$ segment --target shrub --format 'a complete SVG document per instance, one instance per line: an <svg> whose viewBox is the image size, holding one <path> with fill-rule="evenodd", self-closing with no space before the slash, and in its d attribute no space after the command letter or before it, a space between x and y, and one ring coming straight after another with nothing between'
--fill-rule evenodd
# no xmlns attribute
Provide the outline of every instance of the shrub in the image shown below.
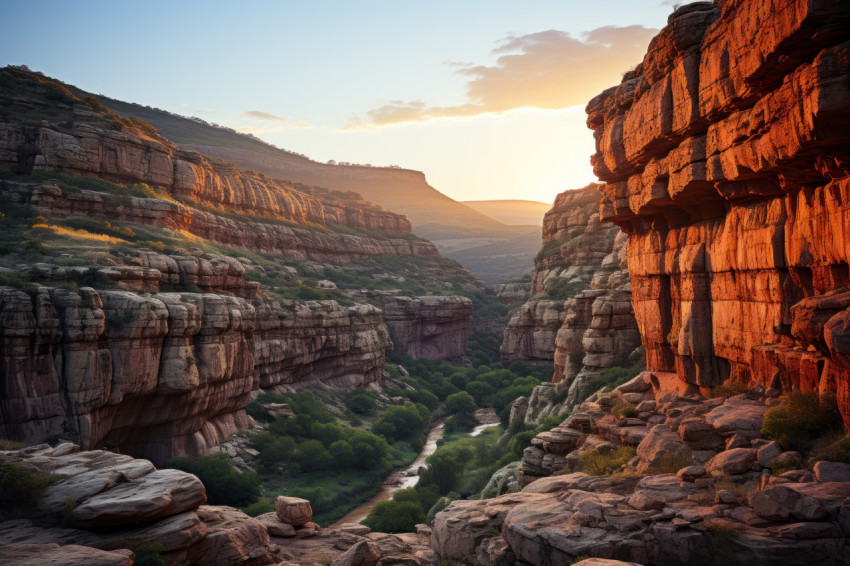
<svg viewBox="0 0 850 566"><path fill-rule="evenodd" d="M620 396L612 408L612 413L618 416L626 418L632 418L637 415L637 411L635 406L627 401Z"/></svg>
<svg viewBox="0 0 850 566"><path fill-rule="evenodd" d="M165 550L164 546L158 542L154 541L140 544L133 549L135 556L134 564L137 566L169 566L169 563L164 560L161 555Z"/></svg>
<svg viewBox="0 0 850 566"><path fill-rule="evenodd" d="M345 403L346 407L355 413L362 414L371 414L376 410L377 404L373 396L363 388L356 389L346 398Z"/></svg>
<svg viewBox="0 0 850 566"><path fill-rule="evenodd" d="M59 480L60 476L32 470L14 465L0 466L0 499L4 499L9 503L9 507L22 511L29 511L35 507L49 486Z"/></svg>
<svg viewBox="0 0 850 566"><path fill-rule="evenodd" d="M0 450L16 450L25 447L27 444L24 442L14 441L2 438L0 438Z"/></svg>
<svg viewBox="0 0 850 566"><path fill-rule="evenodd" d="M717 398L720 397L730 397L748 392L748 388L743 382L728 381L711 389L711 397Z"/></svg>
<svg viewBox="0 0 850 566"><path fill-rule="evenodd" d="M391 533L404 532L414 532L416 524L425 522L425 514L422 507L418 502L406 501L385 500L377 503L363 523L376 531Z"/></svg>
<svg viewBox="0 0 850 566"><path fill-rule="evenodd" d="M578 466L579 470L590 475L600 476L609 474L617 469L626 463L634 457L636 453L636 448L629 446L621 446L614 450L605 452L593 450L589 450L580 454Z"/></svg>
<svg viewBox="0 0 850 566"><path fill-rule="evenodd" d="M179 469L197 476L205 486L209 503L220 505L245 506L255 501L260 496L260 480L256 473L241 473L236 470L228 456L220 452L211 456L202 456L190 458L176 458L166 463L168 467Z"/></svg>
<svg viewBox="0 0 850 566"><path fill-rule="evenodd" d="M242 511L246 514L252 517L256 517L263 514L275 511L275 505L268 498L261 498L253 503L242 508Z"/></svg>
<svg viewBox="0 0 850 566"><path fill-rule="evenodd" d="M841 430L843 425L834 395L828 394L820 397L814 392L793 392L778 405L770 409L765 413L761 435L777 440L785 450L806 450L813 440Z"/></svg>
<svg viewBox="0 0 850 566"><path fill-rule="evenodd" d="M771 470L774 475L780 475L786 472L794 470L799 470L805 467L803 462L798 459L789 459L781 463L774 460L771 464Z"/></svg>
<svg viewBox="0 0 850 566"><path fill-rule="evenodd" d="M850 465L850 436L845 436L839 440L829 444L825 447L819 450L814 456L814 460L819 460L845 463Z"/></svg>
<svg viewBox="0 0 850 566"><path fill-rule="evenodd" d="M454 414L467 413L473 413L478 407L473 396L465 391L461 391L450 395L446 398L445 403L446 408L449 412Z"/></svg>

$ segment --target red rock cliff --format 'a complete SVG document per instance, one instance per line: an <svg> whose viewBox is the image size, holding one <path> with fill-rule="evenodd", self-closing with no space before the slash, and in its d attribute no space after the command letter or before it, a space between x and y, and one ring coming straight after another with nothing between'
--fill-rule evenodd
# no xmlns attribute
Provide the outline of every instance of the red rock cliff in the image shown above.
<svg viewBox="0 0 850 566"><path fill-rule="evenodd" d="M596 131L597 151L592 160L597 177L606 182L601 216L629 233L628 256L633 305L650 370L675 371L685 382L708 388L730 378L771 387L837 391L846 423L850 424L850 193L850 4L844 0L728 0L715 4L700 2L678 9L652 43L642 63L617 86L603 92L588 104L588 126Z"/></svg>

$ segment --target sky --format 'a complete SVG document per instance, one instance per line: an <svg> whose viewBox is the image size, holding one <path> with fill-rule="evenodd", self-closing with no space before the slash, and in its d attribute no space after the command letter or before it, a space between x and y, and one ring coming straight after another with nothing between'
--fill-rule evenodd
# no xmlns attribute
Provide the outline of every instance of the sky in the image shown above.
<svg viewBox="0 0 850 566"><path fill-rule="evenodd" d="M0 0L0 65L21 64L91 92L159 108L233 128L313 159L400 166L423 171L432 186L458 200L524 199L552 202L557 193L595 181L588 159L594 150L592 132L585 127L584 105L593 95L620 82L622 73L640 62L649 42L672 11L672 0L478 0L378 1L364 0L240 1L118 1Z"/></svg>

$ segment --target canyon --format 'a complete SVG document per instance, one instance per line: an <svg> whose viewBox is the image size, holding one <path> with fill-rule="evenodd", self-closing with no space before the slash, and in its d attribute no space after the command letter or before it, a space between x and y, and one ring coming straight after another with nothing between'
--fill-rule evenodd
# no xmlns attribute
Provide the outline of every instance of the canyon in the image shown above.
<svg viewBox="0 0 850 566"><path fill-rule="evenodd" d="M472 303L465 297L435 294L433 290L477 290L482 284L458 264L442 259L433 244L411 234L409 220L363 200L359 195L276 180L179 148L147 125L120 117L89 99L77 99L61 83L19 69L5 68L0 105L15 117L0 122L0 164L18 174L0 181L0 194L9 215L4 222L30 221L15 238L40 240L55 231L73 239L37 260L19 255L27 263L7 264L0 273L18 286L0 286L0 365L4 379L0 399L0 437L34 443L69 439L83 449L109 448L162 464L171 457L210 454L237 430L254 426L244 407L262 390L293 391L315 383L345 389L381 382L387 350L446 360L463 355ZM385 291L375 307L347 282L373 281L371 276L403 284L406 276L416 280L427 296L399 290ZM327 289L342 301L282 298L306 291L306 297L322 297ZM90 241L109 243L92 249Z"/></svg>
<svg viewBox="0 0 850 566"><path fill-rule="evenodd" d="M608 367L628 365L627 358L640 344L640 338L632 310L626 253L627 236L611 225L600 221L598 209L600 202L599 185L592 185L581 189L564 192L558 195L552 208L545 214L543 226L543 247L536 259L529 292L530 298L513 313L505 329L501 350L502 361L507 364L517 360L530 360L553 363L554 367L552 381L567 391L569 401L559 409L566 412L576 401L578 393L587 380ZM520 296L513 289L511 297Z"/></svg>
<svg viewBox="0 0 850 566"><path fill-rule="evenodd" d="M367 203L358 195L275 180L178 147L141 123L121 119L39 77L22 78L37 94L0 96L0 107L16 109L23 123L0 119L0 164L20 174L0 180L0 198L38 215L26 230L43 230L81 216L124 223L120 228L168 230L184 238L162 250L122 243L108 253L108 264L85 264L57 254L0 270L5 281L25 276L30 285L0 286L0 436L44 444L0 452L0 462L61 476L34 505L35 518L0 522L0 552L33 562L61 551L107 564L131 564L135 542L162 540L167 558L206 564L316 563L511 566L518 564L657 565L846 564L850 546L850 466L846 433L850 423L850 5L845 0L721 0L677 6L637 67L586 105L587 124L595 136L594 174L604 183L561 193L544 217L542 246L529 283L509 283L497 289L502 303L515 304L499 350L504 366L525 360L552 364L552 379L511 404L508 428L529 438L521 459L493 475L494 497L448 501L414 534L386 535L355 524L323 529L310 522L309 503L278 500L276 511L253 520L234 508L207 506L203 484L189 473L153 468L173 456L209 454L238 430L254 426L244 408L259 391L292 391L320 384L335 388L373 387L383 379L387 353L447 361L464 355L474 302L455 291L479 291L483 285L461 267L443 260L432 243L411 235L407 218ZM153 196L77 187L66 179L33 178L50 172L145 184ZM770 430L806 419L827 421L807 443ZM632 369L636 358L646 367L586 396L594 378ZM289 504L299 507L300 521L280 524ZM229 255L200 247L208 241L240 251ZM49 513L63 515L65 524L46 527L42 522ZM533 429L547 415L561 422L549 430ZM60 103L51 118L44 90ZM72 284L82 274L101 287ZM310 300L319 291L338 300Z"/></svg>

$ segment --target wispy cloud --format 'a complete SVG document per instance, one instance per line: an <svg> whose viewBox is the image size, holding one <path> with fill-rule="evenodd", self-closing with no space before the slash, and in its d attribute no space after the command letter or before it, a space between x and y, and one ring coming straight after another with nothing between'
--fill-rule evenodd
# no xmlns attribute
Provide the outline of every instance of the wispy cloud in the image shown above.
<svg viewBox="0 0 850 566"><path fill-rule="evenodd" d="M627 27L605 26L583 33L578 38L565 31L551 30L520 36L511 36L503 40L492 52L497 58L494 65L475 65L464 63L446 62L458 74L468 77L465 102L452 106L429 106L425 101L394 101L366 112L364 117L359 117L343 128L349 130L366 129L406 122L420 122L439 118L465 116L504 111L525 107L548 109L564 108L584 103L600 91L616 83L623 72L638 62L657 30L636 25Z"/></svg>
<svg viewBox="0 0 850 566"><path fill-rule="evenodd" d="M240 133L258 135L296 129L314 129L313 125L304 121L294 121L288 124L256 127L250 126L238 127L234 129Z"/></svg>
<svg viewBox="0 0 850 566"><path fill-rule="evenodd" d="M215 112L214 110L210 109L200 109L192 111L192 114L199 115L211 114Z"/></svg>
<svg viewBox="0 0 850 566"><path fill-rule="evenodd" d="M256 110L250 110L240 113L241 116L255 119L273 121L284 121L291 120L291 118L283 117L268 112Z"/></svg>

